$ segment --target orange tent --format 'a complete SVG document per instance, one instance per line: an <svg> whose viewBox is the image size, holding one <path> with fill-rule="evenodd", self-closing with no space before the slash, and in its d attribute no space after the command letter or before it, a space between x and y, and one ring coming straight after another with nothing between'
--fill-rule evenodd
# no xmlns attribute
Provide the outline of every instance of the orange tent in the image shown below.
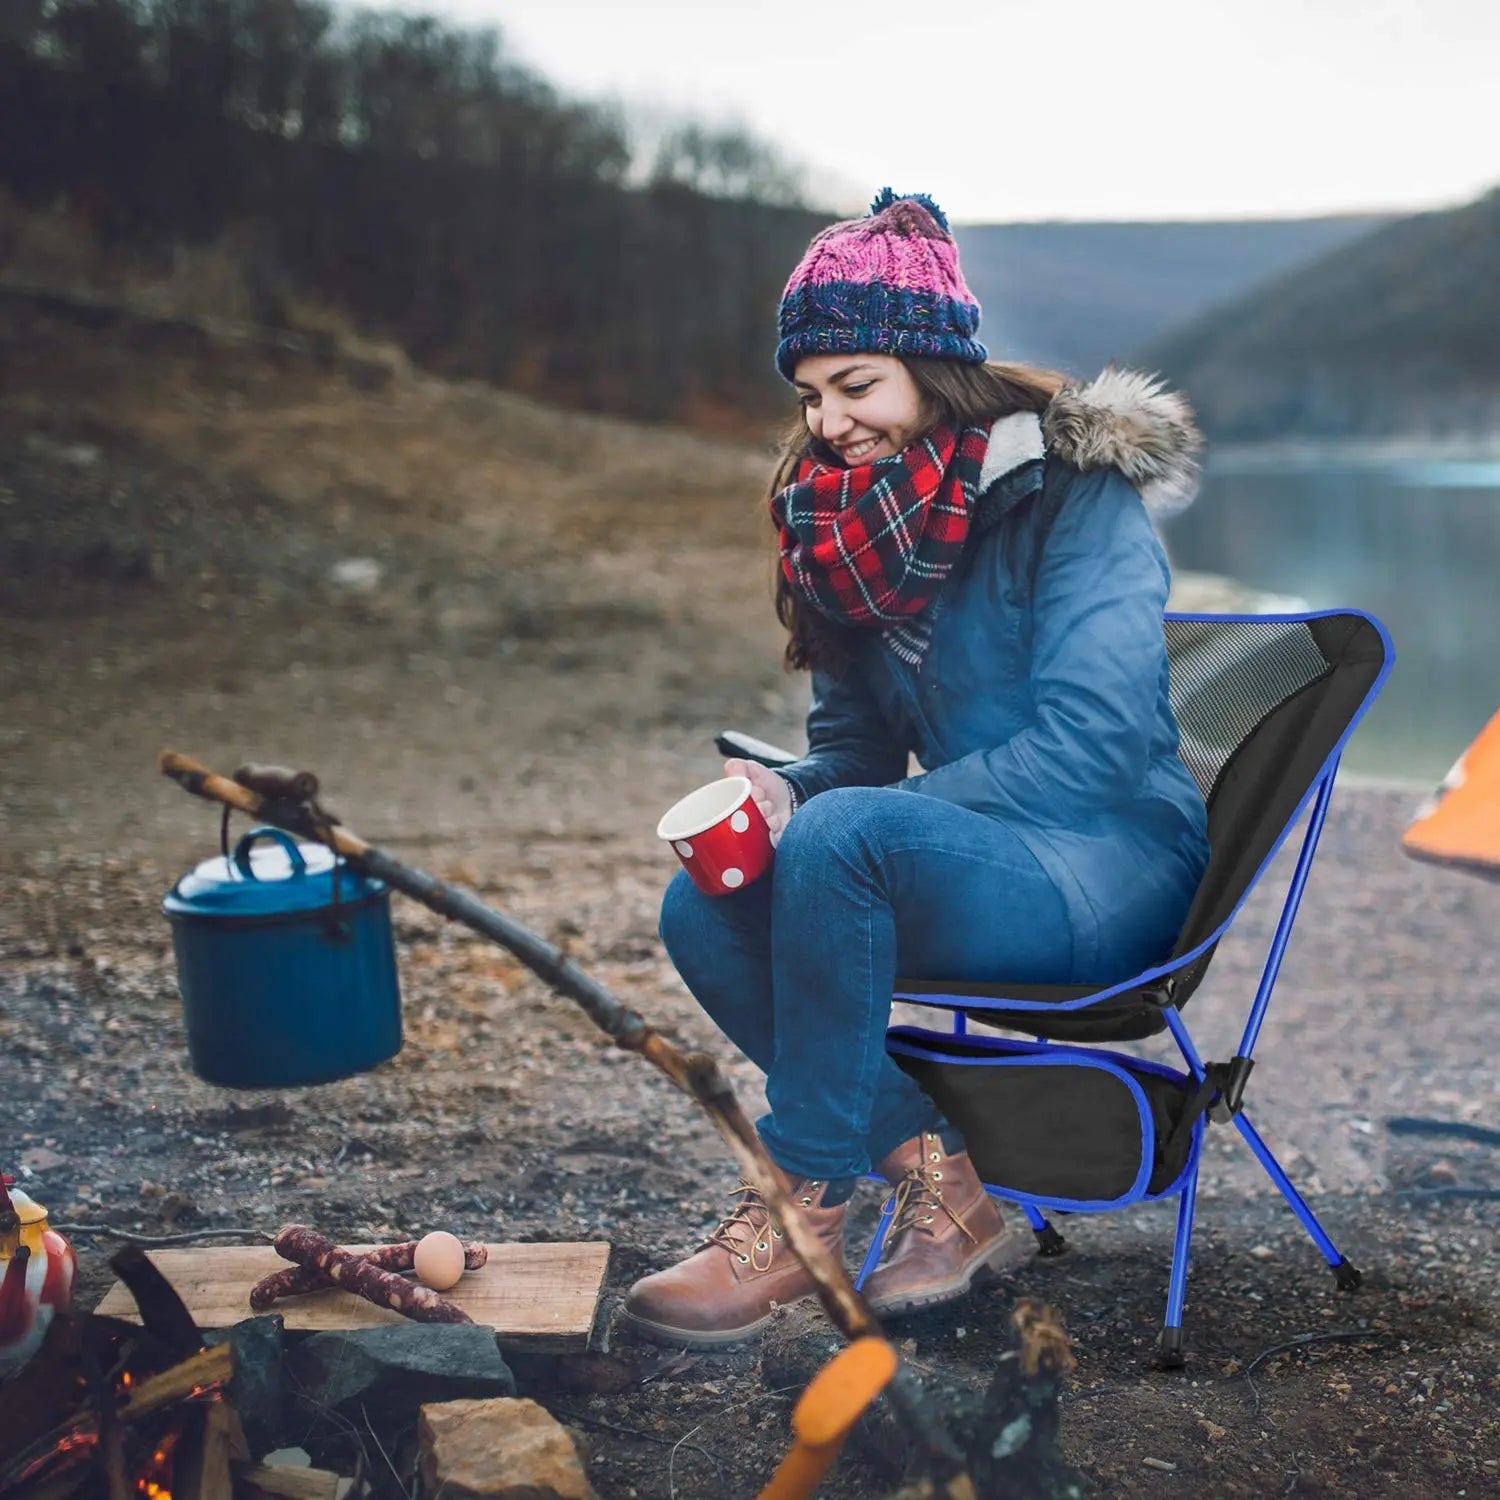
<svg viewBox="0 0 1500 1500"><path fill-rule="evenodd" d="M1500 879L1500 713L1496 714L1455 764L1433 796L1418 811L1402 838L1402 850L1412 857Z"/></svg>

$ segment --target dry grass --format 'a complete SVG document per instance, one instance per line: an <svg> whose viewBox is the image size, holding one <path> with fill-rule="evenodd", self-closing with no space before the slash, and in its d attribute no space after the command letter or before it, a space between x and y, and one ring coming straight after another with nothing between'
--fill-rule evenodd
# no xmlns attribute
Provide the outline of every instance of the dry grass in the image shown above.
<svg viewBox="0 0 1500 1500"><path fill-rule="evenodd" d="M21 575L10 578L18 651L0 674L0 720L24 727L0 747L0 778L11 777L29 844L44 845L81 821L145 849L176 841L194 809L163 806L145 772L163 742L227 765L249 757L310 764L343 781L352 744L381 746L358 779L380 814L372 833L437 828L509 838L516 826L565 826L597 816L597 780L630 765L636 801L609 814L649 842L655 812L716 769L712 733L733 723L771 738L796 736L806 679L784 677L770 596L774 554L762 491L769 455L751 446L552 408L517 394L405 373L376 393L355 388L340 371L280 350L182 339L170 328L123 324L91 332L13 301L0 305L0 347L17 377L0 398L13 463L0 477L17 498L0 513L0 555L10 535L55 586L27 595ZM61 800L48 789L53 776L89 778L87 791ZM370 582L346 587L340 571L357 562ZM36 749L62 744L42 778ZM103 784L130 787L128 806L117 805Z"/></svg>
<svg viewBox="0 0 1500 1500"><path fill-rule="evenodd" d="M27 209L5 188L0 185L0 271L10 280L43 286L64 286L76 288L118 287L109 282L105 260L96 242L61 203L44 210Z"/></svg>
<svg viewBox="0 0 1500 1500"><path fill-rule="evenodd" d="M761 492L770 463L767 450L661 427L566 411L479 383L449 382L408 371L378 395L363 393L311 366L241 368L232 381L203 360L183 358L109 376L92 394L93 409L189 466L206 464L238 474L298 505L319 507L336 522L356 528L375 517L397 531L457 531L482 547L498 541L583 555L608 567L622 559L651 559L661 566L705 550L739 552L750 569L735 569L763 608L769 579L769 531Z"/></svg>

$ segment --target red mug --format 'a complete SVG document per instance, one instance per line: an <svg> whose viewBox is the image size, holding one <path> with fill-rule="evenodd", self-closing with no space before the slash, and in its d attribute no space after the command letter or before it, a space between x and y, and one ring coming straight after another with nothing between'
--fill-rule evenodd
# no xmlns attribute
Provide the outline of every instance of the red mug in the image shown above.
<svg viewBox="0 0 1500 1500"><path fill-rule="evenodd" d="M657 836L671 844L694 884L708 896L723 896L748 885L768 870L773 854L769 828L751 794L751 783L747 777L733 776L710 783L685 796L663 815L657 826Z"/></svg>

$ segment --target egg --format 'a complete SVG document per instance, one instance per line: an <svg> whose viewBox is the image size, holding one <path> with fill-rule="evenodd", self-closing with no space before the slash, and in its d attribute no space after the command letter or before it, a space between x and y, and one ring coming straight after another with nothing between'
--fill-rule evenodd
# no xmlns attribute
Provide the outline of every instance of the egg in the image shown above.
<svg viewBox="0 0 1500 1500"><path fill-rule="evenodd" d="M437 1291L446 1291L457 1284L465 1270L465 1256L463 1244L457 1237L447 1231L435 1231L424 1236L418 1243L414 1252L413 1267L417 1277L425 1286Z"/></svg>

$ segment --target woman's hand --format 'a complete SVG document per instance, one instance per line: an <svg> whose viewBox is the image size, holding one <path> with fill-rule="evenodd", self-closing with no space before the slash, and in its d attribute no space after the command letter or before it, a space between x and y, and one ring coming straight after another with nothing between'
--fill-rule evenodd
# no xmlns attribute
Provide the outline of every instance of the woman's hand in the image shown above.
<svg viewBox="0 0 1500 1500"><path fill-rule="evenodd" d="M725 761L724 770L726 776L743 776L751 781L751 796L768 824L773 847L777 845L792 813L791 794L788 782L770 769L758 763L734 758Z"/></svg>

